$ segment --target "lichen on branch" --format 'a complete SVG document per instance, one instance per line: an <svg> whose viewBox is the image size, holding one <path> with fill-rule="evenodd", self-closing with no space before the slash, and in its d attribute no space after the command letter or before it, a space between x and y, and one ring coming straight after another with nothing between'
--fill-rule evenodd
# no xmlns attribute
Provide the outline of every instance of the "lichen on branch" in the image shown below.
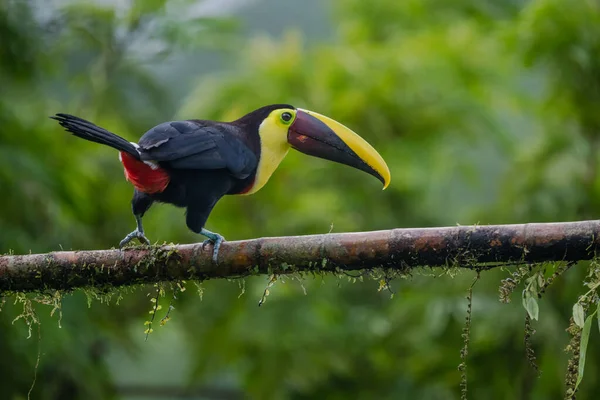
<svg viewBox="0 0 600 400"><path fill-rule="evenodd" d="M324 272L348 271L375 268L406 272L416 266L444 267L453 266L482 269L525 263L539 263L549 261L580 261L594 258L600 239L600 221L582 221L580 222L482 226L457 226L453 227L397 229L368 232L328 234L304 236L263 238L240 241L225 242L220 249L218 263L212 262L212 246L202 247L202 243L182 245L148 246L118 250L55 252L46 254L12 255L0 256L0 292L36 292L48 290L69 290L85 287L115 287L167 281L194 280L240 277L259 274L289 274L303 271Z"/></svg>

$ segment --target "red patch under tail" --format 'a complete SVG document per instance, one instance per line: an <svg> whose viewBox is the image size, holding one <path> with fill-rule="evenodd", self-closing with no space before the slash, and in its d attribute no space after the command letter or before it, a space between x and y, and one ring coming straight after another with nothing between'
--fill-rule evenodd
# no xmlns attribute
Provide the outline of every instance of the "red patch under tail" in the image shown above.
<svg viewBox="0 0 600 400"><path fill-rule="evenodd" d="M141 192L149 194L155 193L159 193L165 190L170 180L168 173L160 167L154 168L147 164L135 158L131 155L124 152L120 152L120 159L123 165L126 179L132 183L135 188Z"/></svg>

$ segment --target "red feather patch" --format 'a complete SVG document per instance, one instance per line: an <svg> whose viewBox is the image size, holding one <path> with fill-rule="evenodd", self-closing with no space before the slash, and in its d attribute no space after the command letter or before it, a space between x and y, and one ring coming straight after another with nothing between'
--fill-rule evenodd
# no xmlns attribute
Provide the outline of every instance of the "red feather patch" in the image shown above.
<svg viewBox="0 0 600 400"><path fill-rule="evenodd" d="M170 180L169 176L165 170L158 167L154 168L147 164L138 160L129 154L124 152L120 152L120 159L123 165L126 179L131 182L136 189L144 193L150 194L155 193L159 193L165 190Z"/></svg>

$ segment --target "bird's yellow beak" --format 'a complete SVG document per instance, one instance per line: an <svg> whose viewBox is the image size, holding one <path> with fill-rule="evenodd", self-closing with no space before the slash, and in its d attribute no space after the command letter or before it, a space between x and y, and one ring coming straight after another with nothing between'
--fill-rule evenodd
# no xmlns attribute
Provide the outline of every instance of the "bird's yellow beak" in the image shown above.
<svg viewBox="0 0 600 400"><path fill-rule="evenodd" d="M365 140L346 126L328 117L312 111L297 109L295 119L288 131L288 141L293 148L305 154L344 164L364 171L378 178L384 185L383 190L389 185L391 178L390 170L380 154Z"/></svg>

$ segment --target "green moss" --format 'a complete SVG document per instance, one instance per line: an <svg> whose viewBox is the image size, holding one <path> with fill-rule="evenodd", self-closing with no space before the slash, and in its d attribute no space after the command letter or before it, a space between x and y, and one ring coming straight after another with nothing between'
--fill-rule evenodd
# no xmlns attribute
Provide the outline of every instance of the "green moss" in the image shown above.
<svg viewBox="0 0 600 400"><path fill-rule="evenodd" d="M28 330L28 334L27 338L30 338L32 333L32 326L40 323L37 315L33 306L32 301L29 297L23 293L18 293L14 295L15 299L15 304L21 304L23 308L23 311L13 319L12 324L22 319L27 326Z"/></svg>

